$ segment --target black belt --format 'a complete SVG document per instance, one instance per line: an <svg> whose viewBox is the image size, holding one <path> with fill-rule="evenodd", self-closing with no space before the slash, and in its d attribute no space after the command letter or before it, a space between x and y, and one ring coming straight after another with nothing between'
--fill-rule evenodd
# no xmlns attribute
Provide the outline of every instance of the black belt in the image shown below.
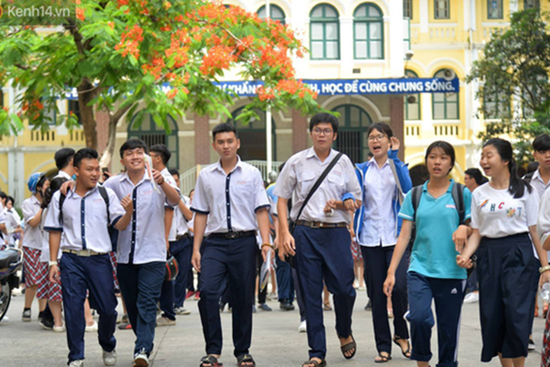
<svg viewBox="0 0 550 367"><path fill-rule="evenodd" d="M185 238L190 239L191 239L191 238L188 232L182 235L177 235L176 237L176 241L178 241Z"/></svg>
<svg viewBox="0 0 550 367"><path fill-rule="evenodd" d="M299 221L296 221L296 225L304 226L312 228L339 228L348 227L347 223L343 222L335 223L317 222L301 220L297 220Z"/></svg>
<svg viewBox="0 0 550 367"><path fill-rule="evenodd" d="M103 255L108 254L105 252L98 252L91 250L85 249L87 250L79 250L63 249L62 252L64 253L68 253L83 257L85 257Z"/></svg>
<svg viewBox="0 0 550 367"><path fill-rule="evenodd" d="M250 230L252 231L231 232L221 233L213 233L207 236L207 238L217 238L230 239L234 239L246 237L255 237L256 235L256 231L254 230Z"/></svg>

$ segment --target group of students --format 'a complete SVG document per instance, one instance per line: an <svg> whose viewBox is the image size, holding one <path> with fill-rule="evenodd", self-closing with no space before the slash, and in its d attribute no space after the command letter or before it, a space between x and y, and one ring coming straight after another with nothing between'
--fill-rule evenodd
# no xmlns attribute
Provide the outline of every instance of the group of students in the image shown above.
<svg viewBox="0 0 550 367"><path fill-rule="evenodd" d="M148 147L139 139L130 139L119 148L124 172L98 185L102 175L96 150L83 148L71 159L75 177L54 193L40 175L30 188L34 195L24 203L26 228L42 228L46 234L49 253L48 292L54 295L60 283L71 367L84 364L85 298L99 314L98 334L105 365L116 364L116 341L114 334L117 315L113 266L110 255L116 243L116 275L132 329L135 333L134 366L148 366L153 344L158 302L168 325L182 309L189 267L181 269L179 282L166 281L166 259L170 253L184 266L192 265L200 274L199 287L201 293L199 308L207 354L200 360L200 367L221 367L222 334L218 303L227 289L232 306L234 355L239 367L256 366L250 354L257 254L265 261L273 249L281 261L292 264L302 302L310 354L303 367L326 367L326 346L322 295L324 284L333 295L337 334L344 359L353 358L358 347L352 333L352 312L356 296L354 266L350 245L353 236L360 246L365 267L367 293L371 301L377 364L390 361L393 341L405 358L415 359L420 367L427 367L432 356L430 341L434 318L430 306L434 299L439 339L439 366L456 366L460 315L464 296L468 268L473 267L472 256L476 252L483 348L481 360L486 362L498 355L503 366L523 366L528 350L537 284L549 281L550 268L545 250L550 248L550 215L545 211L550 203L549 185L550 177L550 136L537 137L533 145L541 166L528 183L519 178L510 142L494 138L484 144L480 164L491 181L472 192L448 177L455 165L455 150L449 142L435 141L426 149L425 162L430 178L424 185L413 189L407 166L398 157L400 143L386 123L374 123L367 132L371 160L354 166L348 157L331 148L338 135L338 121L333 115L321 113L312 117L309 128L313 146L290 157L281 171L269 200L259 170L240 160L238 132L232 124L219 124L212 130L213 147L221 159L199 172L192 203L180 195L175 173L166 168L171 153L163 146ZM387 297L392 301L395 318L393 338L387 314ZM41 255L29 248L25 252L25 269ZM39 283L32 271L26 271L27 292ZM275 239L270 238L270 212L275 217ZM189 236L187 223L194 214L194 237ZM49 306L57 314L58 297ZM113 229L119 230L116 240L112 240ZM543 200L539 216L539 195ZM25 229L25 238L34 234ZM255 239L259 230L261 245Z"/></svg>

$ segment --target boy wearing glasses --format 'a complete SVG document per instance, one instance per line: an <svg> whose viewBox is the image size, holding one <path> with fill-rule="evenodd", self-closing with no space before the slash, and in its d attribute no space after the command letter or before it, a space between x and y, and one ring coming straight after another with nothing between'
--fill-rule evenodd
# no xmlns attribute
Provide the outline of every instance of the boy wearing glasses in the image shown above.
<svg viewBox="0 0 550 367"><path fill-rule="evenodd" d="M328 113L319 113L312 118L309 126L313 147L297 153L288 160L278 178L274 193L278 198L277 208L280 219L287 217L289 199L293 198L290 217L296 224L294 231L290 233L288 222L283 220L279 221L279 255L282 259L286 255L295 255L296 268L305 303L308 341L310 348L308 361L302 367L325 367L326 344L321 296L324 282L333 296L336 318L336 327L343 355L347 359L352 358L356 351L356 344L351 333L351 317L356 295L353 285L354 279L353 260L350 247L351 240L348 228L351 219L349 211L361 205L361 190L350 159L343 155L329 173L307 203L299 218L298 213L308 194L325 169L339 153L330 147L336 139L338 130L338 120Z"/></svg>

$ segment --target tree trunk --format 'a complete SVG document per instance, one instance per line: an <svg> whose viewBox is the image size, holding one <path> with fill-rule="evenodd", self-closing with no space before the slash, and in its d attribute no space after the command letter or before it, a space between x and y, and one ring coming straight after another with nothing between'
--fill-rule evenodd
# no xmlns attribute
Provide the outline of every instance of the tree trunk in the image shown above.
<svg viewBox="0 0 550 367"><path fill-rule="evenodd" d="M97 149L98 144L97 139L96 124L93 106L88 105L95 97L96 94L94 85L87 80L85 78L77 88L79 98L78 99L81 121L83 128L86 143L86 147Z"/></svg>
<svg viewBox="0 0 550 367"><path fill-rule="evenodd" d="M100 165L102 167L108 167L111 162L114 152L115 145L116 141L116 129L118 122L124 115L134 105L130 105L126 107L118 110L114 113L109 113L108 141L105 149L102 155L101 154Z"/></svg>

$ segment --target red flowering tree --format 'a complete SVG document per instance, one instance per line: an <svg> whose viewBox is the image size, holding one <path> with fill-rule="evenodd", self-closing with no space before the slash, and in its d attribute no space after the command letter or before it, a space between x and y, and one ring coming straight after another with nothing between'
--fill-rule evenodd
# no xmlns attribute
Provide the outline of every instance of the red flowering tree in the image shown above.
<svg viewBox="0 0 550 367"><path fill-rule="evenodd" d="M0 27L0 84L11 83L21 93L16 96L20 111L0 110L0 134L9 134L22 127L21 119L27 119L34 129L48 129L51 108L56 109L55 101L74 86L78 92L80 122L70 113L56 118L56 123L73 128L81 124L85 134L87 146L97 148L95 113L102 108L110 115L109 141L103 163L110 161L113 150L117 122L126 114L130 116L150 113L157 124L169 131L166 115L181 116L186 111L192 110L200 114L230 114L227 108L236 97L228 91L224 91L213 83L230 70L237 70L243 80L259 80L263 83L240 117L247 119L253 116L253 109L265 110L268 104L274 109L294 108L309 114L318 108L314 93L295 78L292 57L301 57L306 50L290 28L275 21L263 21L255 14L248 13L239 7L225 7L221 3L201 0L77 0L76 17L64 19L62 26L47 29L24 26Z"/></svg>

